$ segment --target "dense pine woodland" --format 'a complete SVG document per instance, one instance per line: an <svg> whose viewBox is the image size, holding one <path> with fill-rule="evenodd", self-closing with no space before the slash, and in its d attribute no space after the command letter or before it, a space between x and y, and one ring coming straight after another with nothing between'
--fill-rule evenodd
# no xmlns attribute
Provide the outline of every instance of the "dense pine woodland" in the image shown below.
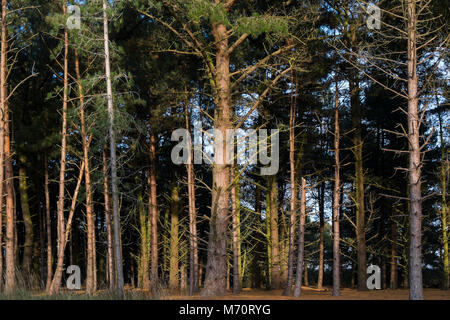
<svg viewBox="0 0 450 320"><path fill-rule="evenodd" d="M0 295L7 296L19 291L55 295L67 291L68 270L79 266L82 292L89 297L107 291L121 299L131 290L140 290L152 297L174 294L218 297L248 288L273 290L274 294L299 297L306 286L327 290L329 295L339 296L344 287L368 291L372 269L380 274L379 289L408 290L410 299L424 299L424 288L450 289L448 192L449 186L449 2L444 0L276 0L105 0L75 1L47 0L1 0L0 108Z"/></svg>

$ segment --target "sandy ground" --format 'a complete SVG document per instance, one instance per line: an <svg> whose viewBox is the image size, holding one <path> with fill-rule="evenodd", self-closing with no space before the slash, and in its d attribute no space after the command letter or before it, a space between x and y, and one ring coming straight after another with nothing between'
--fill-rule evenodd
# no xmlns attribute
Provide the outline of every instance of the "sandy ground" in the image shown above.
<svg viewBox="0 0 450 320"><path fill-rule="evenodd" d="M282 290L267 290L245 289L238 295L232 294L231 292L222 297L202 297L197 295L192 297L183 295L176 295L161 297L161 299L174 300L182 299L191 300L201 300L205 299L224 300L409 300L409 290L405 289L391 290L373 290L361 292L354 289L341 288L341 296L337 297L333 297L331 294L331 288L325 288L324 290L320 290L310 287L302 287L302 294L300 298L286 297L282 295ZM445 291L437 289L424 289L425 300L450 300L450 290Z"/></svg>

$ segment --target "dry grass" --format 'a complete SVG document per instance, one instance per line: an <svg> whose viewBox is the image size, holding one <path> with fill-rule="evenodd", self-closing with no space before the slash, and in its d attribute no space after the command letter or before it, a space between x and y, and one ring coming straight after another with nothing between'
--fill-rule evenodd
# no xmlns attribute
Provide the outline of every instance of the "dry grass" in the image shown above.
<svg viewBox="0 0 450 320"><path fill-rule="evenodd" d="M73 290L61 289L56 295L48 295L45 291L33 290L17 290L11 294L0 294L0 300L117 300L118 298L115 292L107 290L98 290L93 296L86 295L85 290ZM141 300L158 299L158 296L152 296L147 292L135 289L127 288L124 299L127 300Z"/></svg>
<svg viewBox="0 0 450 320"><path fill-rule="evenodd" d="M409 290L405 289L391 290L374 290L361 292L354 289L345 288L341 290L341 296L335 298L331 294L331 288L327 288L320 290L310 287L302 287L302 296L298 298L282 296L282 290L276 290L245 289L238 295L229 292L224 296L204 297L199 295L189 296L184 293L174 293L164 289L152 294L146 290L138 289L133 289L129 287L125 289L125 300L409 300ZM51 296L42 291L17 290L14 294L8 295L0 294L0 300L116 300L118 296L108 290L98 290L94 296L87 296L84 290L78 290L74 291L66 290L61 290L59 294ZM445 291L437 289L424 289L425 300L450 300L450 290Z"/></svg>
<svg viewBox="0 0 450 320"><path fill-rule="evenodd" d="M341 289L341 296L337 297L333 297L331 294L331 288L327 288L320 290L310 287L302 287L302 296L298 298L282 296L282 290L270 290L244 289L241 293L237 295L229 293L222 297L203 297L197 295L193 297L180 295L167 297L167 299L191 299L200 300L204 299L225 300L409 300L409 290L405 289L391 290L373 290L360 292L354 289L349 289L347 288ZM424 289L425 300L450 300L450 290L445 291L437 289Z"/></svg>

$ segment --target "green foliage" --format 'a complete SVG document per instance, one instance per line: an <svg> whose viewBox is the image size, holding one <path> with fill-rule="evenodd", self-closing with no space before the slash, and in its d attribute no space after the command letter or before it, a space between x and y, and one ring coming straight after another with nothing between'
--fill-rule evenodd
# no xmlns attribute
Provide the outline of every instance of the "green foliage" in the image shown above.
<svg viewBox="0 0 450 320"><path fill-rule="evenodd" d="M233 20L232 15L228 13L226 9L222 3L214 3L208 0L197 0L186 4L187 9L186 14L187 18L194 23L199 24L203 21L207 21L210 23L220 23L235 30L238 34L242 34L246 33L256 38L265 33L269 35L269 33L278 38L289 36L289 23L287 17L270 15L261 15L254 11L251 16L239 16Z"/></svg>
<svg viewBox="0 0 450 320"><path fill-rule="evenodd" d="M278 38L288 37L289 33L289 22L286 17L278 16L261 16L255 12L251 17L241 17L237 19L235 28L238 34L242 34L246 33L256 38L257 37L264 33L273 35Z"/></svg>
<svg viewBox="0 0 450 320"><path fill-rule="evenodd" d="M202 20L206 20L212 23L220 23L229 26L231 25L225 8L222 3L213 3L208 0L195 0L186 4L187 10L186 14L188 19L195 23L199 24Z"/></svg>

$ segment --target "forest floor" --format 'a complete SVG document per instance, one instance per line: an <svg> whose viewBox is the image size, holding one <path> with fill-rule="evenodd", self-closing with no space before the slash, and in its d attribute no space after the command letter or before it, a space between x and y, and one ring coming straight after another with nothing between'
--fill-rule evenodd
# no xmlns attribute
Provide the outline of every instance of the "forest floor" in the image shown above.
<svg viewBox="0 0 450 320"><path fill-rule="evenodd" d="M337 297L333 297L331 294L331 288L325 288L321 290L311 287L302 287L302 295L298 298L282 296L282 290L243 289L240 294L227 293L225 296L215 297L190 296L176 295L161 297L161 299L173 299L200 300L204 299L223 300L409 300L409 290L405 289L389 290L391 289L382 290L358 291L354 289L345 288L341 289L341 296ZM445 291L438 289L424 289L425 300L450 300L450 290Z"/></svg>
<svg viewBox="0 0 450 320"><path fill-rule="evenodd" d="M153 296L147 291L139 289L135 289L125 286L125 299L128 300L228 300L409 300L409 289L385 290L358 291L354 289L345 288L341 289L341 296L335 298L331 294L331 288L327 287L321 290L313 287L302 287L302 295L298 298L282 296L282 290L247 289L245 287L240 294L232 294L230 290L223 296L204 297L199 295L189 296L185 294L170 293L165 290L160 291L157 296ZM99 290L92 296L87 296L84 290L79 290L73 291L62 289L60 293L52 297L41 291L18 291L11 295L4 295L0 294L0 300L114 300L118 298L115 295L105 290ZM428 288L424 290L425 300L450 300L450 290L430 289Z"/></svg>

